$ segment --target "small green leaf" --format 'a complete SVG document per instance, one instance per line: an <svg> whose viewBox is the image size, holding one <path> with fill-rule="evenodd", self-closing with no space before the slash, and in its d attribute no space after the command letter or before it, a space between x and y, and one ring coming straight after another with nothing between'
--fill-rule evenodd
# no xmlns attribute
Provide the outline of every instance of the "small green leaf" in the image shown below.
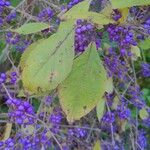
<svg viewBox="0 0 150 150"><path fill-rule="evenodd" d="M20 90L19 91L17 97L24 97L25 99L26 96L23 89L22 89Z"/></svg>
<svg viewBox="0 0 150 150"><path fill-rule="evenodd" d="M20 0L10 0L12 6L16 7L20 2Z"/></svg>
<svg viewBox="0 0 150 150"><path fill-rule="evenodd" d="M141 55L140 48L137 46L131 46L131 51L133 55L134 53L134 56L133 56L136 61L137 57L141 57Z"/></svg>
<svg viewBox="0 0 150 150"><path fill-rule="evenodd" d="M139 46L142 50L146 50L150 49L150 38L146 38L145 40L140 42L139 45Z"/></svg>
<svg viewBox="0 0 150 150"><path fill-rule="evenodd" d="M108 78L106 82L106 92L108 93L112 93L113 91L113 79L112 78Z"/></svg>
<svg viewBox="0 0 150 150"><path fill-rule="evenodd" d="M45 29L50 28L50 25L49 25L45 23L28 23L23 25L19 28L11 31L16 32L17 32L17 33L25 35L35 33L41 31Z"/></svg>
<svg viewBox="0 0 150 150"><path fill-rule="evenodd" d="M71 71L74 57L74 26L73 28L74 22L70 21L66 21L68 22L61 23L57 33L52 35L47 39L40 42L32 49L31 47L31 51L24 56L26 58L27 55L27 59L25 62L25 66L23 62L23 64L24 68L22 72L22 79L24 88L30 92L34 94L43 94L48 92L56 88L68 75Z"/></svg>
<svg viewBox="0 0 150 150"><path fill-rule="evenodd" d="M105 91L106 87L105 88L105 83L107 79L106 76L106 72L101 61L100 60L98 53L96 49L95 44L91 44L85 52L76 59L75 59L72 72L70 74L60 85L58 89L59 96L61 105L64 112L66 113L68 121L71 122L78 120L82 117L90 112L97 104L102 97Z"/></svg>
<svg viewBox="0 0 150 150"><path fill-rule="evenodd" d="M95 144L93 150L101 150L101 145L99 139Z"/></svg>
<svg viewBox="0 0 150 150"><path fill-rule="evenodd" d="M112 5L114 9L120 8L124 8L128 7L137 6L150 5L150 0L111 0Z"/></svg>
<svg viewBox="0 0 150 150"><path fill-rule="evenodd" d="M99 101L96 107L96 111L98 120L100 121L103 116L105 108L105 99L101 98L103 99Z"/></svg>
<svg viewBox="0 0 150 150"><path fill-rule="evenodd" d="M140 110L139 113L141 119L145 119L148 118L149 115L146 109L144 108Z"/></svg>

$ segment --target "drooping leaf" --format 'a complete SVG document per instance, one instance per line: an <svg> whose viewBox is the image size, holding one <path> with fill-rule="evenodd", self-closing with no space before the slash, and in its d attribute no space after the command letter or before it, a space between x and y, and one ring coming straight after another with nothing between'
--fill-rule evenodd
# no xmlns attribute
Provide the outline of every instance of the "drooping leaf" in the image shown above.
<svg viewBox="0 0 150 150"><path fill-rule="evenodd" d="M150 38L146 38L145 40L140 42L139 45L139 46L142 50L146 50L150 49Z"/></svg>
<svg viewBox="0 0 150 150"><path fill-rule="evenodd" d="M110 18L110 16L105 15L103 11L103 13L98 13L90 11L89 10L89 0L84 0L86 1L81 2L73 7L67 12L63 15L63 18L67 19L71 19L75 20L80 18L81 19L85 19L90 21L96 24L100 25L104 25L115 22Z"/></svg>
<svg viewBox="0 0 150 150"><path fill-rule="evenodd" d="M101 61L97 52L94 44L91 44L85 52L77 58L74 62L73 69L69 76L61 83L58 89L59 96L61 105L64 112L66 113L68 121L71 122L75 120L79 120L82 117L90 112L97 104L102 97L105 91L106 87L105 88L105 83L107 79L106 76L106 72Z"/></svg>
<svg viewBox="0 0 150 150"><path fill-rule="evenodd" d="M146 109L144 108L140 110L139 113L141 119L145 119L148 118L149 115Z"/></svg>
<svg viewBox="0 0 150 150"><path fill-rule="evenodd" d="M93 150L101 150L101 145L99 139L95 144Z"/></svg>
<svg viewBox="0 0 150 150"><path fill-rule="evenodd" d="M74 22L70 21L66 21L68 22L61 23L57 33L49 37L48 39L44 40L35 46L35 48L30 52L25 64L22 74L22 79L24 87L30 92L34 93L35 94L46 93L53 89L54 89L67 77L70 72L71 71L74 57L74 30L73 28Z"/></svg>
<svg viewBox="0 0 150 150"><path fill-rule="evenodd" d="M16 32L17 32L17 33L25 35L35 33L41 31L45 29L50 28L50 25L49 25L45 23L28 23L23 25L19 28L11 31Z"/></svg>
<svg viewBox="0 0 150 150"><path fill-rule="evenodd" d="M96 111L98 120L100 121L103 116L105 108L105 99L103 97L98 103L96 107Z"/></svg>
<svg viewBox="0 0 150 150"><path fill-rule="evenodd" d="M150 0L111 0L112 5L114 9L120 8L124 8L128 7L137 6L150 5Z"/></svg>

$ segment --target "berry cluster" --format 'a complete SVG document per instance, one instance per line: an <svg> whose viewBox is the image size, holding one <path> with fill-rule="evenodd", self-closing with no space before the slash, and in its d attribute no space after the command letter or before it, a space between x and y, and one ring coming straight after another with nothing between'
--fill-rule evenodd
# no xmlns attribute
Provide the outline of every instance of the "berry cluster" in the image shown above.
<svg viewBox="0 0 150 150"><path fill-rule="evenodd" d="M0 3L0 28L2 28L5 24L6 23L12 23L10 22L14 21L14 18L15 20L17 16L15 11L11 12L10 11L6 11L5 7L6 9L9 5L10 7L10 2L5 0L1 0Z"/></svg>
<svg viewBox="0 0 150 150"><path fill-rule="evenodd" d="M118 9L114 9L116 10L113 10L112 16L113 20L118 21L122 16L122 15Z"/></svg>
<svg viewBox="0 0 150 150"><path fill-rule="evenodd" d="M50 116L49 118L49 122L55 125L60 124L63 118L62 112L61 112L60 108L56 108Z"/></svg>
<svg viewBox="0 0 150 150"><path fill-rule="evenodd" d="M150 77L150 64L148 63L143 63L141 64L142 72L143 77Z"/></svg>
<svg viewBox="0 0 150 150"><path fill-rule="evenodd" d="M48 7L48 8L43 9L38 15L38 19L39 21L48 22L51 20L54 15L54 13L52 9Z"/></svg>
<svg viewBox="0 0 150 150"><path fill-rule="evenodd" d="M147 145L147 141L146 134L144 131L139 131L138 138L137 143L138 141L138 150L143 149L143 150L146 149Z"/></svg>
<svg viewBox="0 0 150 150"><path fill-rule="evenodd" d="M10 2L6 0L1 0L0 3L0 7L6 7L10 6Z"/></svg>
<svg viewBox="0 0 150 150"><path fill-rule="evenodd" d="M17 14L16 12L11 12L13 13L8 14L6 18L6 21L9 22L13 21L15 18L16 20Z"/></svg>
<svg viewBox="0 0 150 150"><path fill-rule="evenodd" d="M0 73L0 84L5 83L6 82L7 76L5 73Z"/></svg>
<svg viewBox="0 0 150 150"><path fill-rule="evenodd" d="M14 148L15 144L15 140L11 138L8 138L7 140L3 142L4 141L0 141L0 150L12 150Z"/></svg>
<svg viewBox="0 0 150 150"><path fill-rule="evenodd" d="M18 34L17 33L7 32L6 37L6 42L11 45L14 45L17 51L22 52L31 44L31 41L29 41L25 39Z"/></svg>
<svg viewBox="0 0 150 150"><path fill-rule="evenodd" d="M17 73L14 71L12 72L9 73L11 74L1 73L0 74L0 84L4 83L8 82L6 83L16 84L18 77Z"/></svg>
<svg viewBox="0 0 150 150"><path fill-rule="evenodd" d="M6 102L6 104L10 107L9 116L11 119L11 121L13 121L20 125L24 124L25 125L31 124L35 123L35 115L34 110L32 106L29 102L18 99L8 99Z"/></svg>
<svg viewBox="0 0 150 150"><path fill-rule="evenodd" d="M113 123L115 120L115 114L112 112L106 112L103 116L103 118L101 120L105 123Z"/></svg>
<svg viewBox="0 0 150 150"><path fill-rule="evenodd" d="M131 56L131 52L127 50L131 48L130 47L131 45L136 46L137 44L137 43L134 38L134 34L131 29L131 27L127 27L119 26L113 24L109 24L111 25L108 25L106 29L109 35L110 41L113 41L117 43L119 48L120 48L120 54L124 56L125 55Z"/></svg>
<svg viewBox="0 0 150 150"><path fill-rule="evenodd" d="M130 109L127 108L123 102L120 106L119 104L117 108L117 113L118 117L122 120L127 119L129 118L131 114Z"/></svg>
<svg viewBox="0 0 150 150"><path fill-rule="evenodd" d="M75 36L75 51L78 52L83 52L87 47L91 41L95 41L94 26L90 23L88 23L84 20L79 19L79 21L78 19L76 23Z"/></svg>
<svg viewBox="0 0 150 150"><path fill-rule="evenodd" d="M138 86L130 86L128 90L127 89L127 93L130 97L130 102L136 107L140 109L144 107L145 106L145 102L144 101L142 92L140 91L140 87Z"/></svg>
<svg viewBox="0 0 150 150"><path fill-rule="evenodd" d="M81 138L85 138L88 132L87 131L87 130L80 128L75 128L71 129L68 129L68 136L71 137Z"/></svg>
<svg viewBox="0 0 150 150"><path fill-rule="evenodd" d="M82 1L84 0L72 0L68 3L67 8L67 9L71 9L72 7Z"/></svg>
<svg viewBox="0 0 150 150"><path fill-rule="evenodd" d="M121 79L125 79L126 75L126 73L128 70L127 65L126 67L126 62L120 59L120 58L115 52L114 53L112 48L111 47L109 50L109 55L106 55L104 58L104 63L106 67L108 72L108 76L110 77L114 76L113 77Z"/></svg>
<svg viewBox="0 0 150 150"><path fill-rule="evenodd" d="M143 28L145 29L145 34L146 32L149 36L150 34L150 17L148 17L143 24Z"/></svg>

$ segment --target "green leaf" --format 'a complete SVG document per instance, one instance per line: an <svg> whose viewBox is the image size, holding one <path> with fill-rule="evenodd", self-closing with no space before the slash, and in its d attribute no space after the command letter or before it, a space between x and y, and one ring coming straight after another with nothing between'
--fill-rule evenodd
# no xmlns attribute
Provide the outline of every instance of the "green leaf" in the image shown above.
<svg viewBox="0 0 150 150"><path fill-rule="evenodd" d="M12 6L16 7L20 2L20 0L10 0Z"/></svg>
<svg viewBox="0 0 150 150"><path fill-rule="evenodd" d="M104 12L100 13L93 12L89 11L89 0L84 0L86 1L81 2L73 7L68 11L64 14L62 18L68 19L72 19L75 20L80 18L81 19L85 19L97 24L102 25L104 25L115 22L110 18L110 16L104 14Z"/></svg>
<svg viewBox="0 0 150 150"><path fill-rule="evenodd" d="M150 38L146 38L145 40L140 42L139 45L139 46L142 50L146 50L150 49Z"/></svg>
<svg viewBox="0 0 150 150"><path fill-rule="evenodd" d="M71 122L78 120L82 117L90 112L97 104L102 97L105 91L106 87L105 88L105 83L107 79L106 76L106 72L101 61L100 60L98 53L96 49L95 44L91 44L85 52L76 59L75 59L72 72L70 74L66 80L61 83L58 89L59 96L61 105L64 112L66 113L68 121Z"/></svg>
<svg viewBox="0 0 150 150"><path fill-rule="evenodd" d="M145 119L148 118L149 115L146 109L144 108L140 110L139 113L141 119Z"/></svg>
<svg viewBox="0 0 150 150"><path fill-rule="evenodd" d="M98 120L100 121L103 116L105 108L105 99L101 98L103 99L99 101L96 107L96 111Z"/></svg>
<svg viewBox="0 0 150 150"><path fill-rule="evenodd" d="M35 33L41 31L45 29L50 28L50 25L49 25L45 23L28 23L23 25L19 28L11 31L16 32L17 32L17 33L25 35Z"/></svg>
<svg viewBox="0 0 150 150"><path fill-rule="evenodd" d="M99 139L95 144L93 150L101 150L101 145Z"/></svg>
<svg viewBox="0 0 150 150"><path fill-rule="evenodd" d="M120 8L124 8L128 7L137 6L149 5L150 4L150 0L111 0L112 5L114 9Z"/></svg>
<svg viewBox="0 0 150 150"><path fill-rule="evenodd" d="M52 35L47 39L42 41L37 44L33 50L31 47L31 51L26 55L29 55L25 63L24 68L22 74L22 79L24 87L30 92L34 94L43 94L48 92L51 90L55 89L68 75L71 71L73 63L74 55L74 22L70 21L66 21L68 22L61 23L57 33Z"/></svg>

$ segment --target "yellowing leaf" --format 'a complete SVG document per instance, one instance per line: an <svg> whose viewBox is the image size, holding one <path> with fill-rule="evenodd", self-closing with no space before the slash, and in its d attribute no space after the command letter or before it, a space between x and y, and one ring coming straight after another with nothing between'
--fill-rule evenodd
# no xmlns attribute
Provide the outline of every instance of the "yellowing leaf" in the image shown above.
<svg viewBox="0 0 150 150"><path fill-rule="evenodd" d="M101 147L99 139L95 144L93 150L101 150Z"/></svg>
<svg viewBox="0 0 150 150"><path fill-rule="evenodd" d="M98 120L100 121L103 116L105 108L105 99L103 97L98 103L96 107L96 111Z"/></svg>
<svg viewBox="0 0 150 150"><path fill-rule="evenodd" d="M122 16L119 20L119 23L122 24L126 22L129 12L129 8L125 8L118 10L121 12Z"/></svg>
<svg viewBox="0 0 150 150"><path fill-rule="evenodd" d="M60 99L60 103L64 112L66 113L68 121L71 122L78 120L82 117L90 112L97 104L102 97L105 91L106 87L105 88L105 83L107 79L106 76L106 72L100 59L96 49L95 44L91 44L85 52L76 59L75 59L72 71L68 77L62 82L58 88L58 94Z"/></svg>
<svg viewBox="0 0 150 150"><path fill-rule="evenodd" d="M114 9L120 8L124 8L128 7L137 6L150 5L150 0L111 0L112 5Z"/></svg>
<svg viewBox="0 0 150 150"><path fill-rule="evenodd" d="M144 108L140 110L139 113L141 119L145 119L148 118L149 115L146 109Z"/></svg>
<svg viewBox="0 0 150 150"><path fill-rule="evenodd" d="M74 57L74 30L73 28L74 22L70 21L66 21L68 22L61 23L57 33L51 36L47 39L40 42L34 48L32 47L30 52L27 54L27 59L25 63L24 68L22 72L22 79L24 88L30 92L34 94L43 94L48 92L53 89L55 89L58 85L60 83L66 78L71 71Z"/></svg>
<svg viewBox="0 0 150 150"><path fill-rule="evenodd" d="M25 35L35 33L41 31L45 29L50 28L50 25L49 25L45 23L28 23L23 25L19 28L11 31L16 32L17 32L17 33Z"/></svg>

